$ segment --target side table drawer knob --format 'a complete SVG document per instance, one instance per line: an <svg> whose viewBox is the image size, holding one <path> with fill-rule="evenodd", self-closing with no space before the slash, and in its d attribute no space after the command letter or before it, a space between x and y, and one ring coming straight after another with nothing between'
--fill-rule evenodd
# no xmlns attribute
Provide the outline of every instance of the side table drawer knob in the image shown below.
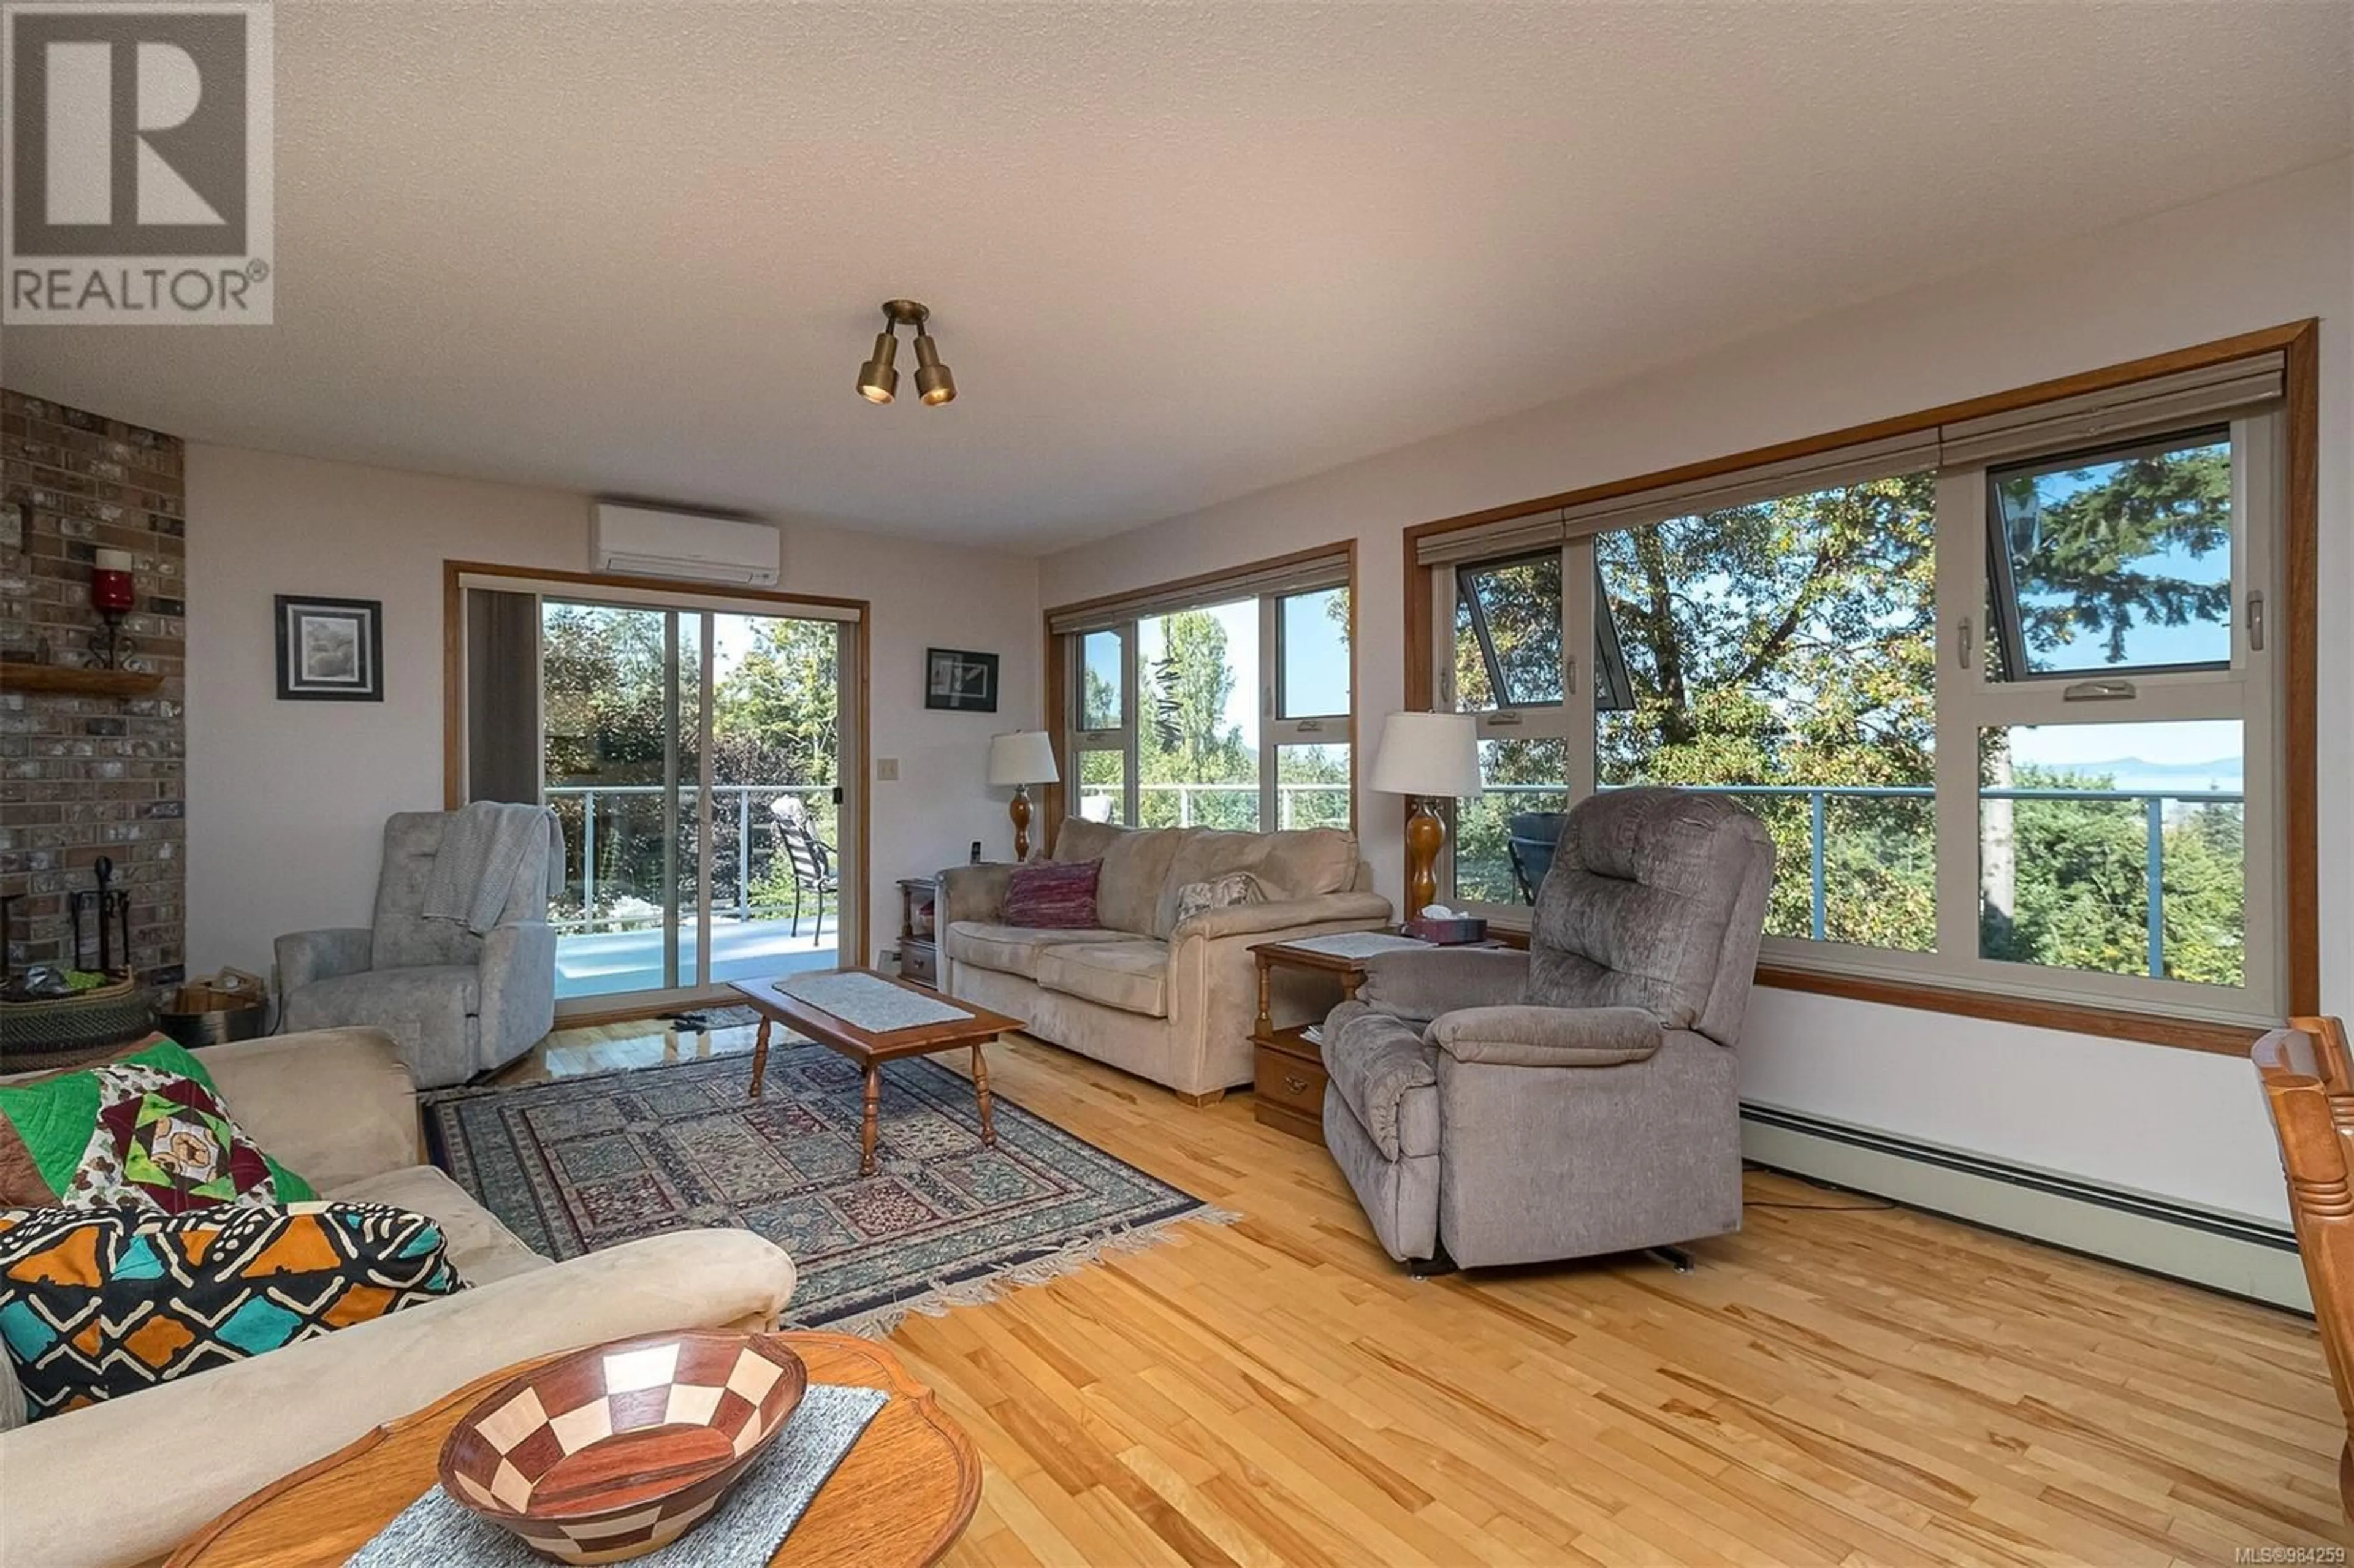
<svg viewBox="0 0 2354 1568"><path fill-rule="evenodd" d="M1304 1094L1310 1086L1307 1080L1296 1075L1287 1074L1284 1079L1286 1087L1295 1094Z"/></svg>

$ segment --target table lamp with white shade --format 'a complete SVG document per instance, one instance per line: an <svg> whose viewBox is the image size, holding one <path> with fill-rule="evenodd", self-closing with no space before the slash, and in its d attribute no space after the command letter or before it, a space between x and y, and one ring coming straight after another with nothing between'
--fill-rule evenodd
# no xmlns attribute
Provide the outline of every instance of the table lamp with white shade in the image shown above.
<svg viewBox="0 0 2354 1568"><path fill-rule="evenodd" d="M1013 787L1014 794L1009 810L1014 831L1014 854L1016 862L1026 862L1030 849L1028 831L1032 812L1027 790L1030 785L1058 783L1059 774L1049 735L1041 731L1019 731L993 736L991 743L988 780L991 787Z"/></svg>
<svg viewBox="0 0 2354 1568"><path fill-rule="evenodd" d="M1370 779L1372 789L1406 796L1414 802L1407 822L1407 918L1412 918L1437 898L1436 863L1447 832L1436 807L1439 800L1477 797L1481 791L1475 720L1469 715L1398 711L1386 716Z"/></svg>

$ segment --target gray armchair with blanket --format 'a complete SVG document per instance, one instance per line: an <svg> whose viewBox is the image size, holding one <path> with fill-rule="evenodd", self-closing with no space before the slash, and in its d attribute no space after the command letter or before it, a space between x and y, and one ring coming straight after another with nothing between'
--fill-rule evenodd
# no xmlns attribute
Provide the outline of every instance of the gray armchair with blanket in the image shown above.
<svg viewBox="0 0 2354 1568"><path fill-rule="evenodd" d="M504 1064L530 1050L553 1026L556 937L546 916L552 887L560 884L563 862L553 813L533 807L509 822L516 836L497 842L484 826L478 862L464 868L443 867L442 889L450 890L453 873L463 873L455 888L465 913L436 916L435 863L461 813L402 811L387 819L372 927L305 931L278 938L276 954L285 1032L369 1025L390 1035L419 1087L448 1086Z"/></svg>
<svg viewBox="0 0 2354 1568"><path fill-rule="evenodd" d="M1437 948L1384 953L1371 960L1360 996L1336 1008L1325 1024L1324 1136L1386 1250L1421 1270L1532 1262L1660 1247L1738 1229L1742 1208L1735 1046L1750 990L1772 881L1774 846L1759 821L1724 797L1661 789L1623 789L1591 797L1569 814L1535 904L1530 949Z"/></svg>

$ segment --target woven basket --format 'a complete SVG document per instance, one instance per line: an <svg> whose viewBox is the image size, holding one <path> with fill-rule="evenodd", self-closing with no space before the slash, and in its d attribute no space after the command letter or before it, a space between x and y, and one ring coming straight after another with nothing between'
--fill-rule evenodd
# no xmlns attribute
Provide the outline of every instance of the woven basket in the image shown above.
<svg viewBox="0 0 2354 1568"><path fill-rule="evenodd" d="M0 1002L0 1071L25 1072L70 1065L143 1037L153 1032L154 1013L146 989L128 976L101 987L58 998Z"/></svg>
<svg viewBox="0 0 2354 1568"><path fill-rule="evenodd" d="M163 1005L156 1026L182 1045L192 1049L253 1038L264 1033L269 1010L268 985L257 975L227 968L216 977L186 984Z"/></svg>

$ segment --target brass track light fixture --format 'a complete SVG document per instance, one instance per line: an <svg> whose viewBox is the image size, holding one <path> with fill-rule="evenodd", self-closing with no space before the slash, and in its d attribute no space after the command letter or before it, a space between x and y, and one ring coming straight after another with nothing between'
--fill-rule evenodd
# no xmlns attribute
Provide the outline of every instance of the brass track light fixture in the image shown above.
<svg viewBox="0 0 2354 1568"><path fill-rule="evenodd" d="M859 392L870 401L879 404L893 402L898 376L894 366L896 340L893 333L887 331L876 336L873 355L861 368L857 384Z"/></svg>
<svg viewBox="0 0 2354 1568"><path fill-rule="evenodd" d="M872 356L861 368L856 385L862 396L879 405L893 402L898 379L895 366L897 330L903 326L913 326L917 366L916 383L922 403L934 407L953 400L957 392L949 368L939 360L936 342L928 333L928 308L918 302L894 299L881 305L888 326L876 338Z"/></svg>

